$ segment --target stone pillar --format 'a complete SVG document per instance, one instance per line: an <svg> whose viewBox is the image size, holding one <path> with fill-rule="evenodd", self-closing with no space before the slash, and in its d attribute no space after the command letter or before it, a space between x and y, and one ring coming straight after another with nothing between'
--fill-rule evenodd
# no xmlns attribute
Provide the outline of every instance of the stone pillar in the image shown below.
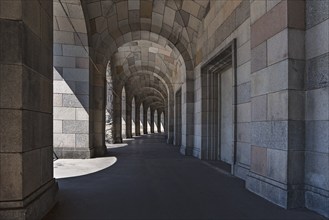
<svg viewBox="0 0 329 220"><path fill-rule="evenodd" d="M173 144L174 136L174 101L173 94L169 102L169 108L166 108L164 113L165 115L164 127L165 131L167 134L167 143L169 144ZM170 115L170 117L166 117L169 115Z"/></svg>
<svg viewBox="0 0 329 220"><path fill-rule="evenodd" d="M91 71L92 78L93 78L91 86L92 90L90 107L90 128L93 129L89 132L90 142L90 149L91 153L94 152L94 156L103 156L107 151L105 144L105 120L106 98L106 81L105 74L106 70L103 65L97 63L97 71L93 65Z"/></svg>
<svg viewBox="0 0 329 220"><path fill-rule="evenodd" d="M194 141L194 79L192 79L186 78L186 82L182 85L182 101L181 99L182 104L181 108L182 112L182 116L181 121L182 119L181 132L181 147L180 152L185 155L192 155L193 153ZM186 76L193 75L193 73L189 74L188 72Z"/></svg>
<svg viewBox="0 0 329 220"><path fill-rule="evenodd" d="M158 111L157 118L157 123L158 133L159 133L163 132L161 130L161 116L162 112Z"/></svg>
<svg viewBox="0 0 329 220"><path fill-rule="evenodd" d="M132 138L132 100L127 98L126 103L126 137L128 138ZM127 94L127 97L129 97L129 94Z"/></svg>
<svg viewBox="0 0 329 220"><path fill-rule="evenodd" d="M246 181L246 188L284 208L304 207L303 183L304 177L304 67L304 55L305 1L283 1L269 4L269 1L252 1L251 6L251 73L251 110L252 114L251 131L251 168Z"/></svg>
<svg viewBox="0 0 329 220"><path fill-rule="evenodd" d="M148 113L147 115L148 110L143 102L143 132L144 134L148 134L148 128L147 130L148 126Z"/></svg>
<svg viewBox="0 0 329 220"><path fill-rule="evenodd" d="M328 112L329 100L329 35L329 0L318 0L320 1L306 0L306 19L305 47L306 70L305 88L306 92L305 127L305 177L304 181L305 185L305 207L315 211L329 218L329 174L328 170L329 164L329 143L328 139L329 127L329 116Z"/></svg>
<svg viewBox="0 0 329 220"><path fill-rule="evenodd" d="M140 128L141 130L140 125L140 103L135 103L135 134L136 136L140 136L141 135L140 132Z"/></svg>
<svg viewBox="0 0 329 220"><path fill-rule="evenodd" d="M154 117L155 113L154 115L155 110L151 108L150 114L151 112L150 119L151 133L155 133L154 130Z"/></svg>
<svg viewBox="0 0 329 220"><path fill-rule="evenodd" d="M113 119L112 135L114 143L122 143L122 132L121 134L122 126L122 117L121 119L122 109L121 92L122 88L118 88L120 87L116 86L117 84L118 83L116 78L113 78Z"/></svg>
<svg viewBox="0 0 329 220"><path fill-rule="evenodd" d="M53 32L53 1L28 1L0 1L0 105L0 219L40 219L55 205L58 187L53 177L53 148L52 129L53 124L52 109L52 85L53 75L52 68L53 58Z"/></svg>

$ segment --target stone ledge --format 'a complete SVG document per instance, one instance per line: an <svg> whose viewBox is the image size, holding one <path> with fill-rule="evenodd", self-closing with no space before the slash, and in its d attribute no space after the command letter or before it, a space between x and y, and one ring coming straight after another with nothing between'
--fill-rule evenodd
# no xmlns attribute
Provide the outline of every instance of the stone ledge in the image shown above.
<svg viewBox="0 0 329 220"><path fill-rule="evenodd" d="M36 191L28 197L21 201L7 202L1 202L0 207L0 219L13 220L29 220L40 219L46 215L54 206L57 202L57 198L58 186L57 182L53 179L52 180Z"/></svg>

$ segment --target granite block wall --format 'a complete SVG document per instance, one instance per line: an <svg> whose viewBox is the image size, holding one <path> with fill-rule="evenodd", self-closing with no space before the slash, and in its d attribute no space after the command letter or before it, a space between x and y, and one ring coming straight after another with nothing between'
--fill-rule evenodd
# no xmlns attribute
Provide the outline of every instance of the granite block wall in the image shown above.
<svg viewBox="0 0 329 220"><path fill-rule="evenodd" d="M90 114L89 93L89 55L87 31L85 23L85 19L80 2L62 2L54 1L54 15L53 19L54 25L54 42L53 46L54 50L53 87L53 109L54 115L53 139L54 149L57 156L61 158L89 158L93 156L93 150L90 149L89 125L90 121L89 112Z"/></svg>
<svg viewBox="0 0 329 220"><path fill-rule="evenodd" d="M305 109L305 175L304 179L305 187L305 206L328 217L329 215L329 173L327 167L329 167L329 135L328 131L329 127L328 115L329 103L329 22L329 2L324 0L314 1L306 0L306 26L305 45L306 71L305 88L306 92Z"/></svg>

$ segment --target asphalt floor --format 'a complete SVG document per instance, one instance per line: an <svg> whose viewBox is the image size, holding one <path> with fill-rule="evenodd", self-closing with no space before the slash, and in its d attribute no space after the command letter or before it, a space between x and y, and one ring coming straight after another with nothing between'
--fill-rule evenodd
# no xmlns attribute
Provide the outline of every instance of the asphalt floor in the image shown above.
<svg viewBox="0 0 329 220"><path fill-rule="evenodd" d="M164 136L160 134L152 134L125 141L127 145L109 148L107 157L116 157L116 162L111 166L96 172L80 176L58 179L59 189L59 202L44 219L55 220L74 219L79 220L86 219L90 220L107 219L148 219L152 220L163 219L195 219L199 220L214 219L293 219L300 220L321 219L325 218L311 211L304 209L285 210L246 190L244 181L236 177L232 176L219 166L191 157L181 155L178 148L172 145L166 144Z"/></svg>

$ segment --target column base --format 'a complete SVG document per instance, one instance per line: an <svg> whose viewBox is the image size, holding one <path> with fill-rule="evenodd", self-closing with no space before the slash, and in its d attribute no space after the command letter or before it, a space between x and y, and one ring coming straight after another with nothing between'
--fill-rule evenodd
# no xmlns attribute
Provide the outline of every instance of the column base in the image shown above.
<svg viewBox="0 0 329 220"><path fill-rule="evenodd" d="M121 137L117 137L113 139L113 140L115 144L118 143L122 143L123 142Z"/></svg>
<svg viewBox="0 0 329 220"><path fill-rule="evenodd" d="M192 156L193 154L193 147L180 146L180 153L183 155L188 156Z"/></svg>
<svg viewBox="0 0 329 220"><path fill-rule="evenodd" d="M296 185L294 186L288 186L287 184L278 182L259 175L250 171L246 180L246 188L250 191L256 194L277 205L287 209L291 208L295 208L304 207L305 202L304 195L304 191L303 186Z"/></svg>
<svg viewBox="0 0 329 220"><path fill-rule="evenodd" d="M0 202L0 219L13 220L27 220L42 219L54 206L57 202L57 198L58 186L57 182L53 179L52 180L24 199L19 201L5 202Z"/></svg>

